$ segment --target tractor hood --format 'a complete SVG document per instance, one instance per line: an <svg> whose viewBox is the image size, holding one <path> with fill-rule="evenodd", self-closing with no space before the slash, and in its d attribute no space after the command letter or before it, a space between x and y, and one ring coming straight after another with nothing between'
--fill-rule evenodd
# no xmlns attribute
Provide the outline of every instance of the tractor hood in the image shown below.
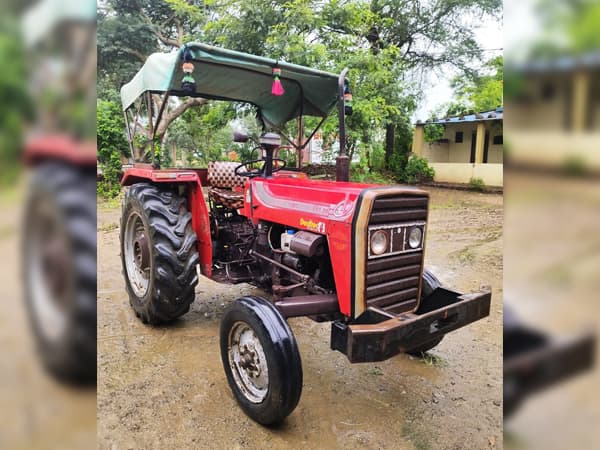
<svg viewBox="0 0 600 450"><path fill-rule="evenodd" d="M348 182L318 181L299 178L277 177L267 179L258 177L251 180L250 198L246 198L247 213L248 217L259 217L264 220L272 220L278 223L284 223L292 227L314 231L323 234L327 234L328 222L351 224L357 203L360 197L368 191L377 191L384 195L386 191L401 192L406 195L418 195L427 196L426 192L418 188L407 186L387 186Z"/></svg>
<svg viewBox="0 0 600 450"><path fill-rule="evenodd" d="M252 180L252 189L253 207L259 206L268 209L274 209L280 211L288 210L294 214L303 214L308 217L341 222L350 222L354 211L357 199L363 190L378 187L374 185L345 182L318 181L289 178L279 178L267 179L257 178Z"/></svg>

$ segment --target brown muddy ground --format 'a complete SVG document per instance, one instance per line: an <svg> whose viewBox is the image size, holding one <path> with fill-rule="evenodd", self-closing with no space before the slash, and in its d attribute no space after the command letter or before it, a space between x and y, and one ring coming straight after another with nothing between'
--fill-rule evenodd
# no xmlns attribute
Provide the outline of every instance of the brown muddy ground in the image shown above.
<svg viewBox="0 0 600 450"><path fill-rule="evenodd" d="M241 448L328 448L471 449L502 448L502 242L503 200L501 195L437 189L431 188L433 208L431 212L426 263L450 287L465 291L477 290L482 285L491 286L493 293L491 317L451 334L423 360L401 355L381 363L350 365L344 355L329 350L330 324L318 324L303 318L290 320L301 351L304 374L303 394L298 407L278 429L266 429L247 418L236 405L226 381L220 359L218 337L219 321L225 307L244 293L263 294L249 285L223 286L202 278L191 311L171 326L154 328L141 324L130 309L121 273L118 237L119 207L100 207L98 217L98 445L100 449Z"/></svg>
<svg viewBox="0 0 600 450"><path fill-rule="evenodd" d="M2 308L0 317L0 400L2 407L0 411L0 449L59 449L64 450L93 448L96 441L96 397L94 388L78 388L57 382L41 368L34 346L21 293L20 276L21 272L20 251L21 209L24 193L22 188L12 188L12 192L0 191L0 293Z"/></svg>
<svg viewBox="0 0 600 450"><path fill-rule="evenodd" d="M600 337L600 232L600 189L596 179L577 179L505 170L505 196L506 202L504 259L505 263L504 280L507 301L522 321L559 339L573 337L591 329ZM505 448L515 450L598 449L600 440L600 390L600 371L596 368L529 397L505 425ZM597 347L596 361L600 360L600 346Z"/></svg>

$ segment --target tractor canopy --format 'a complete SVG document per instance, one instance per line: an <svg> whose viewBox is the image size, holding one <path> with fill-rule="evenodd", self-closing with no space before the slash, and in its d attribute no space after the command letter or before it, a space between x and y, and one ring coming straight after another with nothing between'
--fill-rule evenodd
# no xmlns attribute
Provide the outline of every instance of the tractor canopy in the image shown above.
<svg viewBox="0 0 600 450"><path fill-rule="evenodd" d="M200 97L212 99L245 102L255 105L258 109L259 118L268 125L279 127L291 119L305 115L326 118L338 100L340 76L330 73L280 61L198 43L189 43L177 51L170 53L155 53L149 56L142 68L131 81L121 88L121 95L123 110L130 108L139 96L147 92L179 96ZM276 79L284 90L283 94L275 90Z"/></svg>
<svg viewBox="0 0 600 450"><path fill-rule="evenodd" d="M42 0L26 11L23 17L21 25L23 36L27 47L33 47L41 41L59 24L67 22L77 22L96 23L97 5L95 0Z"/></svg>

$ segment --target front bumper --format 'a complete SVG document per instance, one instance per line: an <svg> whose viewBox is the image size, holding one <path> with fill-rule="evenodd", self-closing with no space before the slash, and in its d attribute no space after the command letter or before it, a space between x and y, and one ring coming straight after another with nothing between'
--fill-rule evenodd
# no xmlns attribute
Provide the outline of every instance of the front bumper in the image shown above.
<svg viewBox="0 0 600 450"><path fill-rule="evenodd" d="M504 418L509 417L527 396L569 378L591 369L594 365L597 338L593 332L586 332L578 336L569 338L555 338L533 329L522 326L504 332L505 351L504 356Z"/></svg>
<svg viewBox="0 0 600 450"><path fill-rule="evenodd" d="M409 351L459 328L489 315L491 296L491 292L482 292L470 294L462 294L443 288L438 288L428 297L421 302L421 306L414 312L404 313L391 317L371 308L356 321L350 324L337 321L332 323L331 340L331 348L346 354L351 363L382 361L403 352Z"/></svg>

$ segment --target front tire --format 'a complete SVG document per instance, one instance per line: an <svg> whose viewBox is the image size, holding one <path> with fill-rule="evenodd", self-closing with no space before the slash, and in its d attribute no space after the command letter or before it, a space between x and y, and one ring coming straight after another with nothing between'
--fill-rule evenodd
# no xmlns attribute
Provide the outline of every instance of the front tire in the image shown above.
<svg viewBox="0 0 600 450"><path fill-rule="evenodd" d="M439 280L433 273L426 269L424 269L422 278L421 297L421 301L426 301L428 297L432 294L434 290L442 286L441 282ZM443 339L443 334L442 336L426 342L406 352L410 355L420 357L425 353L437 346Z"/></svg>
<svg viewBox="0 0 600 450"><path fill-rule="evenodd" d="M160 189L156 186L148 183L139 183L131 186L126 193L123 202L120 232L122 266L131 305L136 314L144 323L157 324L173 321L188 311L195 298L195 286L199 283L196 268L199 258L197 248L197 237L192 227L191 214L188 210L185 198L170 190Z"/></svg>
<svg viewBox="0 0 600 450"><path fill-rule="evenodd" d="M272 304L263 298L246 296L239 299L229 306L221 322L220 335L221 356L228 382L235 398L241 408L250 418L263 425L272 425L280 422L290 414L298 404L302 390L303 376L300 356L295 339L286 321Z"/></svg>

